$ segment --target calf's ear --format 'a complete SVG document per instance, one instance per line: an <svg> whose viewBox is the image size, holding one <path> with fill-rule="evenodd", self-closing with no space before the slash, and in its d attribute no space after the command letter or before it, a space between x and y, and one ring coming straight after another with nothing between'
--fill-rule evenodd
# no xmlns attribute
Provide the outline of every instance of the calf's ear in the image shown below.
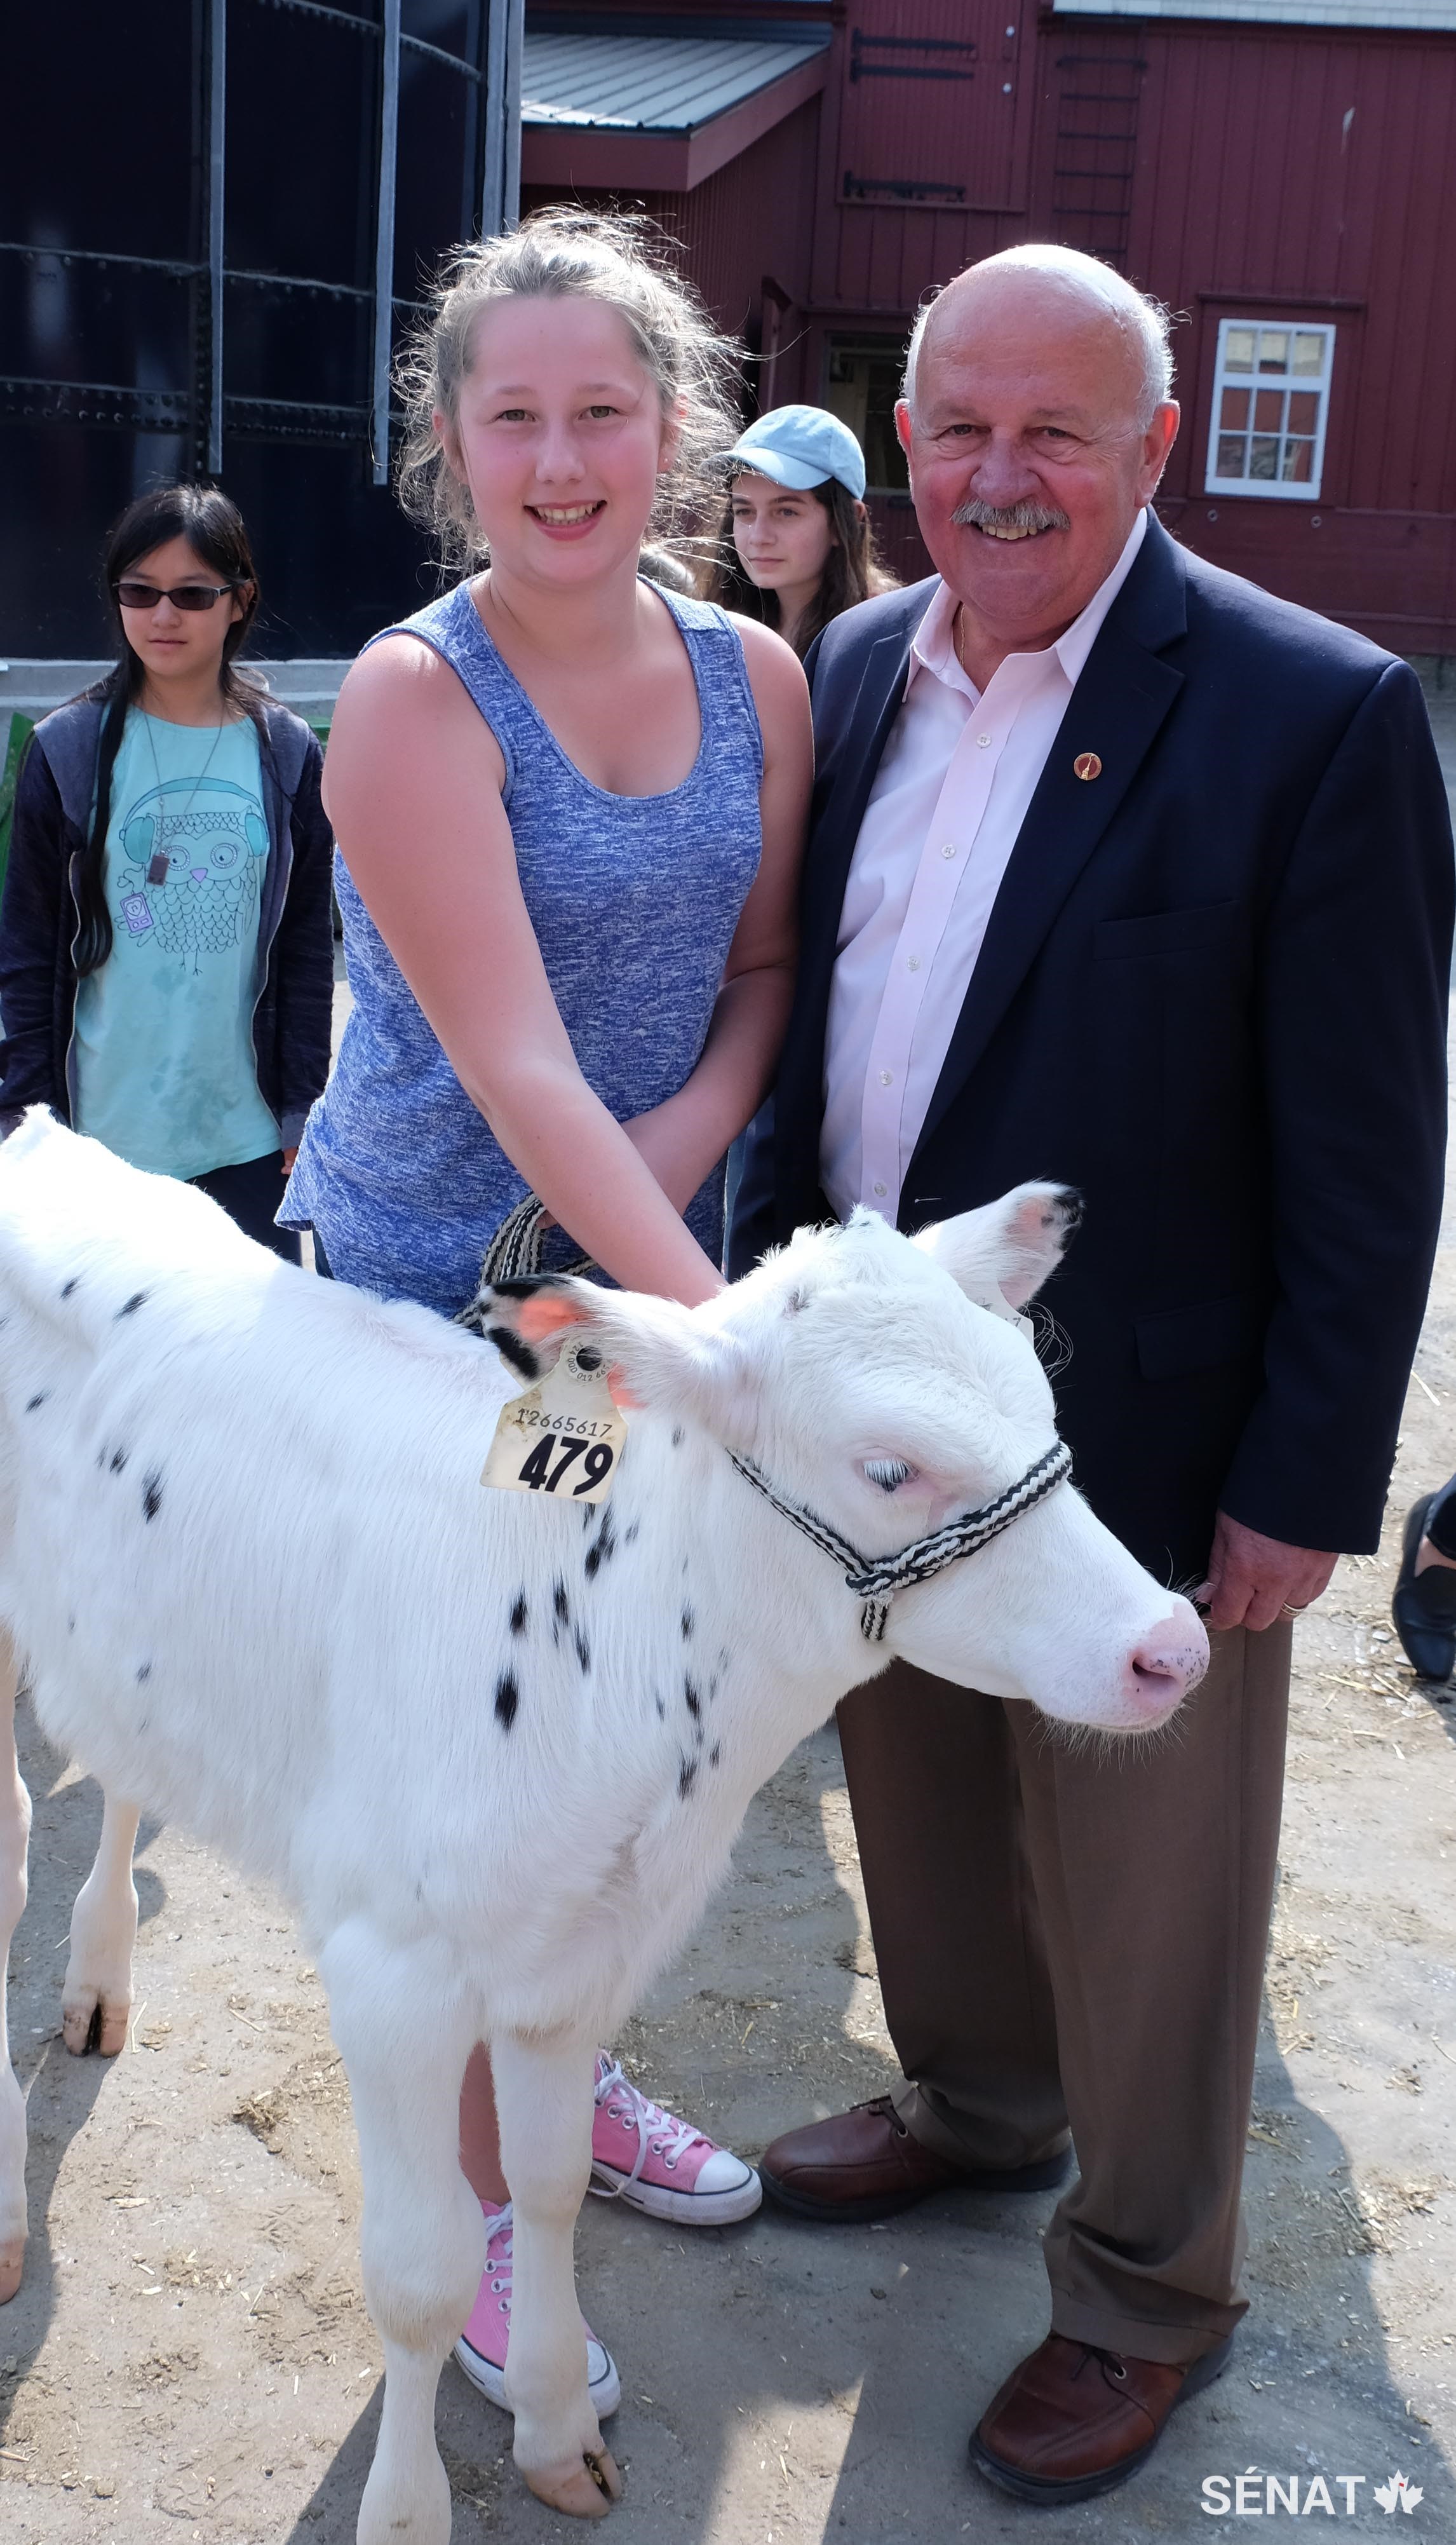
<svg viewBox="0 0 1456 2545"><path fill-rule="evenodd" d="M1071 1188L1047 1183L1026 1183L992 1203L920 1231L912 1242L948 1272L971 1299L1000 1313L1016 1312L1032 1297L1053 1271L1082 1215L1081 1197Z"/></svg>
<svg viewBox="0 0 1456 2545"><path fill-rule="evenodd" d="M583 1313L569 1293L580 1286L556 1276L532 1276L493 1283L483 1282L466 1309L454 1320L494 1346L522 1383L533 1382L555 1360L555 1346L568 1327L582 1320Z"/></svg>
<svg viewBox="0 0 1456 2545"><path fill-rule="evenodd" d="M586 1280L565 1277L533 1284L500 1284L490 1291L481 1330L519 1367L517 1354L525 1350L544 1369L554 1357L554 1347L568 1328L588 1329L609 1366L613 1394L628 1411L647 1411L703 1427L728 1445L747 1445L755 1430L757 1391L742 1342L672 1300L607 1289Z"/></svg>

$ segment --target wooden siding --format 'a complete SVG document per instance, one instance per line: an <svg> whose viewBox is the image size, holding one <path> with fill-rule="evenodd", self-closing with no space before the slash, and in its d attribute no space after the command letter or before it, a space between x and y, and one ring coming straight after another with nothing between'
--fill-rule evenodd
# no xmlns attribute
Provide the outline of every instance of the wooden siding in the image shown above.
<svg viewBox="0 0 1456 2545"><path fill-rule="evenodd" d="M816 97L765 136L754 147L689 194L661 196L658 216L684 247L686 267L726 327L748 335L759 352L763 283L770 277L793 304L800 304L806 292L820 103Z"/></svg>
<svg viewBox="0 0 1456 2545"><path fill-rule="evenodd" d="M1140 107L1140 142L1125 262L1130 274L1187 317L1175 335L1183 424L1159 507L1179 537L1204 554L1408 652L1456 652L1456 293L1450 278L1449 241L1456 232L1456 38L1159 23L1136 31L1147 66ZM1317 506L1203 492L1219 319L1238 315L1281 325L1304 317L1336 327L1324 482Z"/></svg>
<svg viewBox="0 0 1456 2545"><path fill-rule="evenodd" d="M922 295L971 261L1023 238L1060 239L1105 257L1178 312L1175 342L1183 425L1158 507L1178 537L1201 553L1406 652L1456 654L1456 293L1449 267L1456 222L1456 35L1156 18L1028 16L1010 0L849 0L824 94L691 193L645 199L683 241L688 264L720 316L760 346L766 310L779 342L768 401L823 396L831 338L903 340ZM1324 479L1318 503L1204 492L1219 320L1333 324L1336 327ZM882 543L903 575L925 570L911 514L883 500L873 507ZM846 193L846 175L882 184L884 193ZM764 278L771 277L792 305L765 304ZM908 70L949 68L974 77L906 77Z"/></svg>
<svg viewBox="0 0 1456 2545"><path fill-rule="evenodd" d="M1025 208L1025 134L1016 115L1015 88L1022 52L1035 50L1021 0L853 0L842 41L843 80L836 194L842 203L883 210L909 199L995 210Z"/></svg>

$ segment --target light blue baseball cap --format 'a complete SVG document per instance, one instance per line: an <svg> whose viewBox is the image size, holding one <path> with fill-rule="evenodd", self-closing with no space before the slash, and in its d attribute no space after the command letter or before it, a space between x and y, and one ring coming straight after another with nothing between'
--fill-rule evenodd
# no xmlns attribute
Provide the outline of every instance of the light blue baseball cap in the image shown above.
<svg viewBox="0 0 1456 2545"><path fill-rule="evenodd" d="M855 436L838 417L818 406L796 403L774 408L752 424L723 457L727 466L753 470L789 489L802 492L836 478L856 500L863 499L866 467Z"/></svg>

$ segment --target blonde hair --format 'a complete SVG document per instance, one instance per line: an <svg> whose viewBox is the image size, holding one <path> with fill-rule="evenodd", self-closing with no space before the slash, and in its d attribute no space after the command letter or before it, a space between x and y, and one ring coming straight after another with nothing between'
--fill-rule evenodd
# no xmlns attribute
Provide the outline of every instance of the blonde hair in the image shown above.
<svg viewBox="0 0 1456 2545"><path fill-rule="evenodd" d="M662 477L644 535L658 540L689 534L721 488L720 456L742 430L736 392L745 349L717 330L699 298L672 264L666 235L644 215L607 215L555 205L532 214L516 230L455 249L439 272L429 316L404 349L395 374L407 422L396 486L404 512L435 534L446 564L466 571L489 554L465 485L450 466L433 419L437 411L454 426L462 383L472 368L472 331L481 310L510 298L588 298L616 309L678 434L671 466Z"/></svg>

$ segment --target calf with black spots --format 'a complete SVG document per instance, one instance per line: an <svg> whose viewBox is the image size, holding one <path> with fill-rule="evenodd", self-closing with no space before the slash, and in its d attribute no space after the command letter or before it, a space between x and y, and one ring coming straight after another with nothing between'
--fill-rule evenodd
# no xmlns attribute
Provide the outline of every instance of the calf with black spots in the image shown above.
<svg viewBox="0 0 1456 2545"><path fill-rule="evenodd" d="M521 1347L506 1353L414 1305L390 1305L281 1263L194 1188L141 1174L37 1111L0 1148L0 1643L24 1665L42 1729L101 1780L106 1800L99 1858L76 1903L62 2003L67 2046L112 2053L125 2041L137 1911L130 1864L139 1809L170 1816L292 1900L328 1993L361 2136L364 2287L387 2362L379 2439L358 2516L361 2545L446 2545L450 2495L432 2431L435 2385L480 2281L485 2227L457 2164L458 2088L474 2043L490 2042L516 2234L508 2392L524 2478L554 2507L600 2516L620 2489L589 2398L572 2264L572 2225L589 2177L595 2054L691 1928L722 1871L752 1793L848 1691L894 1658L1114 1735L1160 1723L1202 1670L1207 1646L1193 1610L1145 1575L1064 1482L977 1554L897 1590L873 1644L831 1539L873 1567L1006 1492L1055 1441L1051 1391L1014 1315L1056 1263L1071 1215L1058 1188L1035 1184L910 1242L867 1213L843 1230L806 1231L747 1278L695 1311L571 1279L501 1286L484 1321ZM575 1523L562 1499L482 1489L479 1474L502 1407L572 1324L585 1325L633 1408L609 1507ZM14 1758L14 1667L0 1675L0 1966L24 1898L29 1805ZM19 2285L26 2228L24 2108L0 2031L0 2302ZM719 1667L684 1675L686 1643ZM775 1508L735 1461L772 1483Z"/></svg>

